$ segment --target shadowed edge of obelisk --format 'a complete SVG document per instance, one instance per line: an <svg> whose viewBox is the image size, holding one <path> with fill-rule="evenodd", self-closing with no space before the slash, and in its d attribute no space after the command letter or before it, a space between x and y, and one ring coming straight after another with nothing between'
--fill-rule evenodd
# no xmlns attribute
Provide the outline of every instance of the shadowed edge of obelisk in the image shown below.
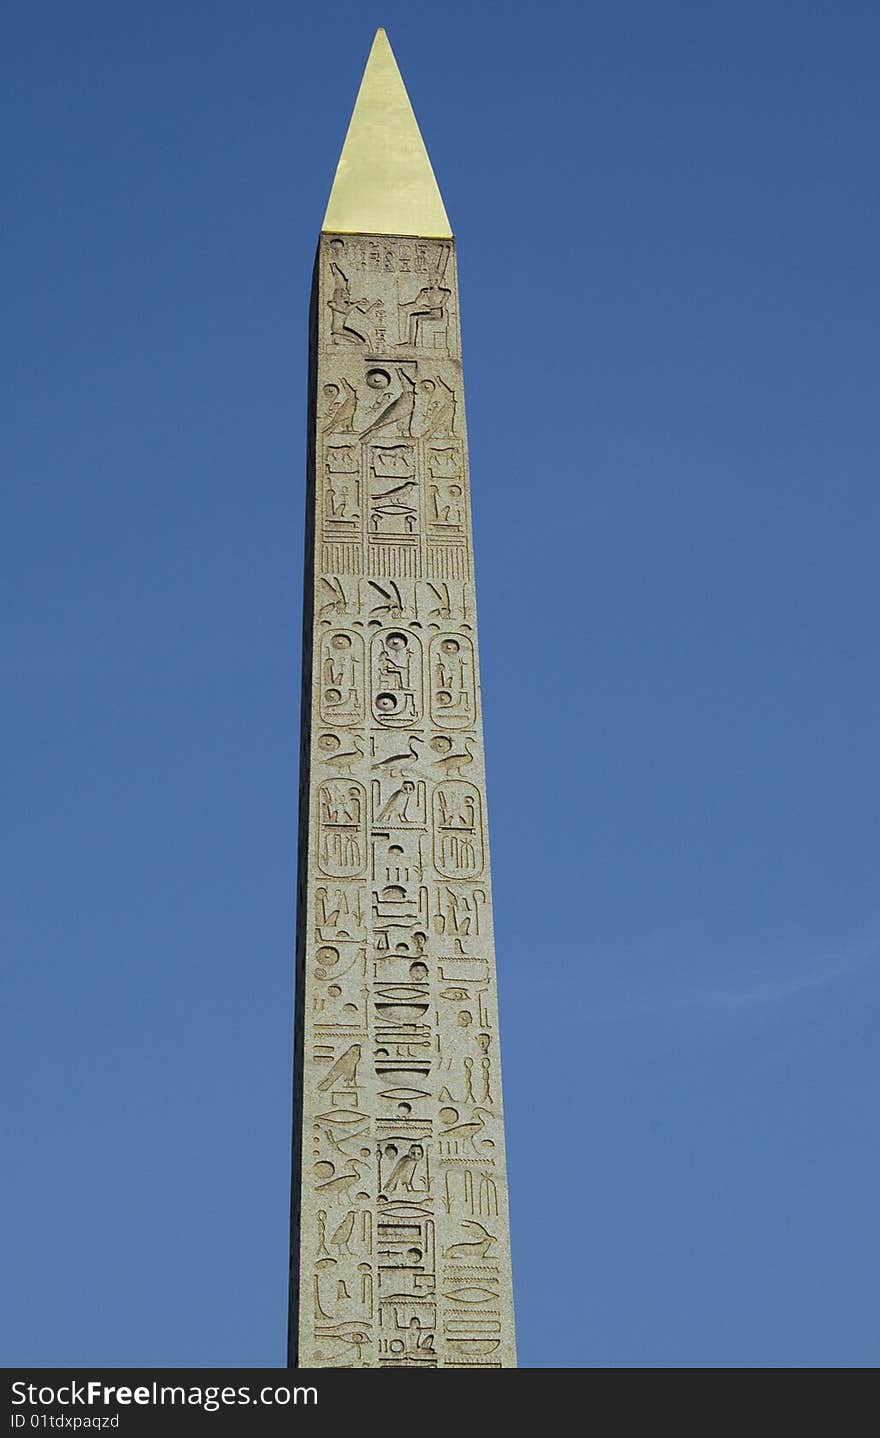
<svg viewBox="0 0 880 1438"><path fill-rule="evenodd" d="M311 784L310 763L312 712L313 599L315 554L315 469L318 351L318 324L319 256L316 252L312 281L309 316L309 349L307 415L306 486L302 644L302 679L300 733L296 952L295 963L292 1143L290 1261L288 1313L287 1368L299 1367L299 1309L301 1254L301 1176L303 1129L302 1119L305 1021L306 897L308 880L309 825Z"/></svg>

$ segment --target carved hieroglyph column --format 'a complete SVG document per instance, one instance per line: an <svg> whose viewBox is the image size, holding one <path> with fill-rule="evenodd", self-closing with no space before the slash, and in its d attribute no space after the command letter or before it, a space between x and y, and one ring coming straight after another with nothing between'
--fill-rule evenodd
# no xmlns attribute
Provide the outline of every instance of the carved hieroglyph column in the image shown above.
<svg viewBox="0 0 880 1438"><path fill-rule="evenodd" d="M377 32L343 149L320 239L313 286L298 915L290 1366L494 1368L516 1366L486 802L455 246L443 203L387 38Z"/></svg>

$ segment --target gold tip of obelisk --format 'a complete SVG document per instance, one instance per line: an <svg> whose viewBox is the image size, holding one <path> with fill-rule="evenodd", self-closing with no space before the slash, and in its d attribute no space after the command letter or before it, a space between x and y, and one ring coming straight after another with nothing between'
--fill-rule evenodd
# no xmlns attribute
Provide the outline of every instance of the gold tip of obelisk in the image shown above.
<svg viewBox="0 0 880 1438"><path fill-rule="evenodd" d="M451 239L452 232L439 189L402 79L384 29L376 31L343 146L322 227L323 233L382 234Z"/></svg>

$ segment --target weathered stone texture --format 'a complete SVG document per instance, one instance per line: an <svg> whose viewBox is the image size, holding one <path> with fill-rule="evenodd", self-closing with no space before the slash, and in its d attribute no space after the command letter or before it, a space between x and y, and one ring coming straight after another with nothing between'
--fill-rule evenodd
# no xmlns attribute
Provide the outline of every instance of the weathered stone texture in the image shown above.
<svg viewBox="0 0 880 1438"><path fill-rule="evenodd" d="M323 233L317 259L313 303L309 553L307 559L297 998L298 1004L291 1363L303 1367L510 1367L515 1356L487 816L455 249L452 240Z"/></svg>

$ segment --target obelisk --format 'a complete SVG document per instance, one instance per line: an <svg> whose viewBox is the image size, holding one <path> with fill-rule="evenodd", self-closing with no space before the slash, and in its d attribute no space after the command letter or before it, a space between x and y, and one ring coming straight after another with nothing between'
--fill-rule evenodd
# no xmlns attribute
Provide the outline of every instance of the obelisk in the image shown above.
<svg viewBox="0 0 880 1438"><path fill-rule="evenodd" d="M299 854L289 1366L295 1367L496 1368L516 1366L474 576L455 246L441 195L385 32L377 31L340 158L319 241L312 291Z"/></svg>

